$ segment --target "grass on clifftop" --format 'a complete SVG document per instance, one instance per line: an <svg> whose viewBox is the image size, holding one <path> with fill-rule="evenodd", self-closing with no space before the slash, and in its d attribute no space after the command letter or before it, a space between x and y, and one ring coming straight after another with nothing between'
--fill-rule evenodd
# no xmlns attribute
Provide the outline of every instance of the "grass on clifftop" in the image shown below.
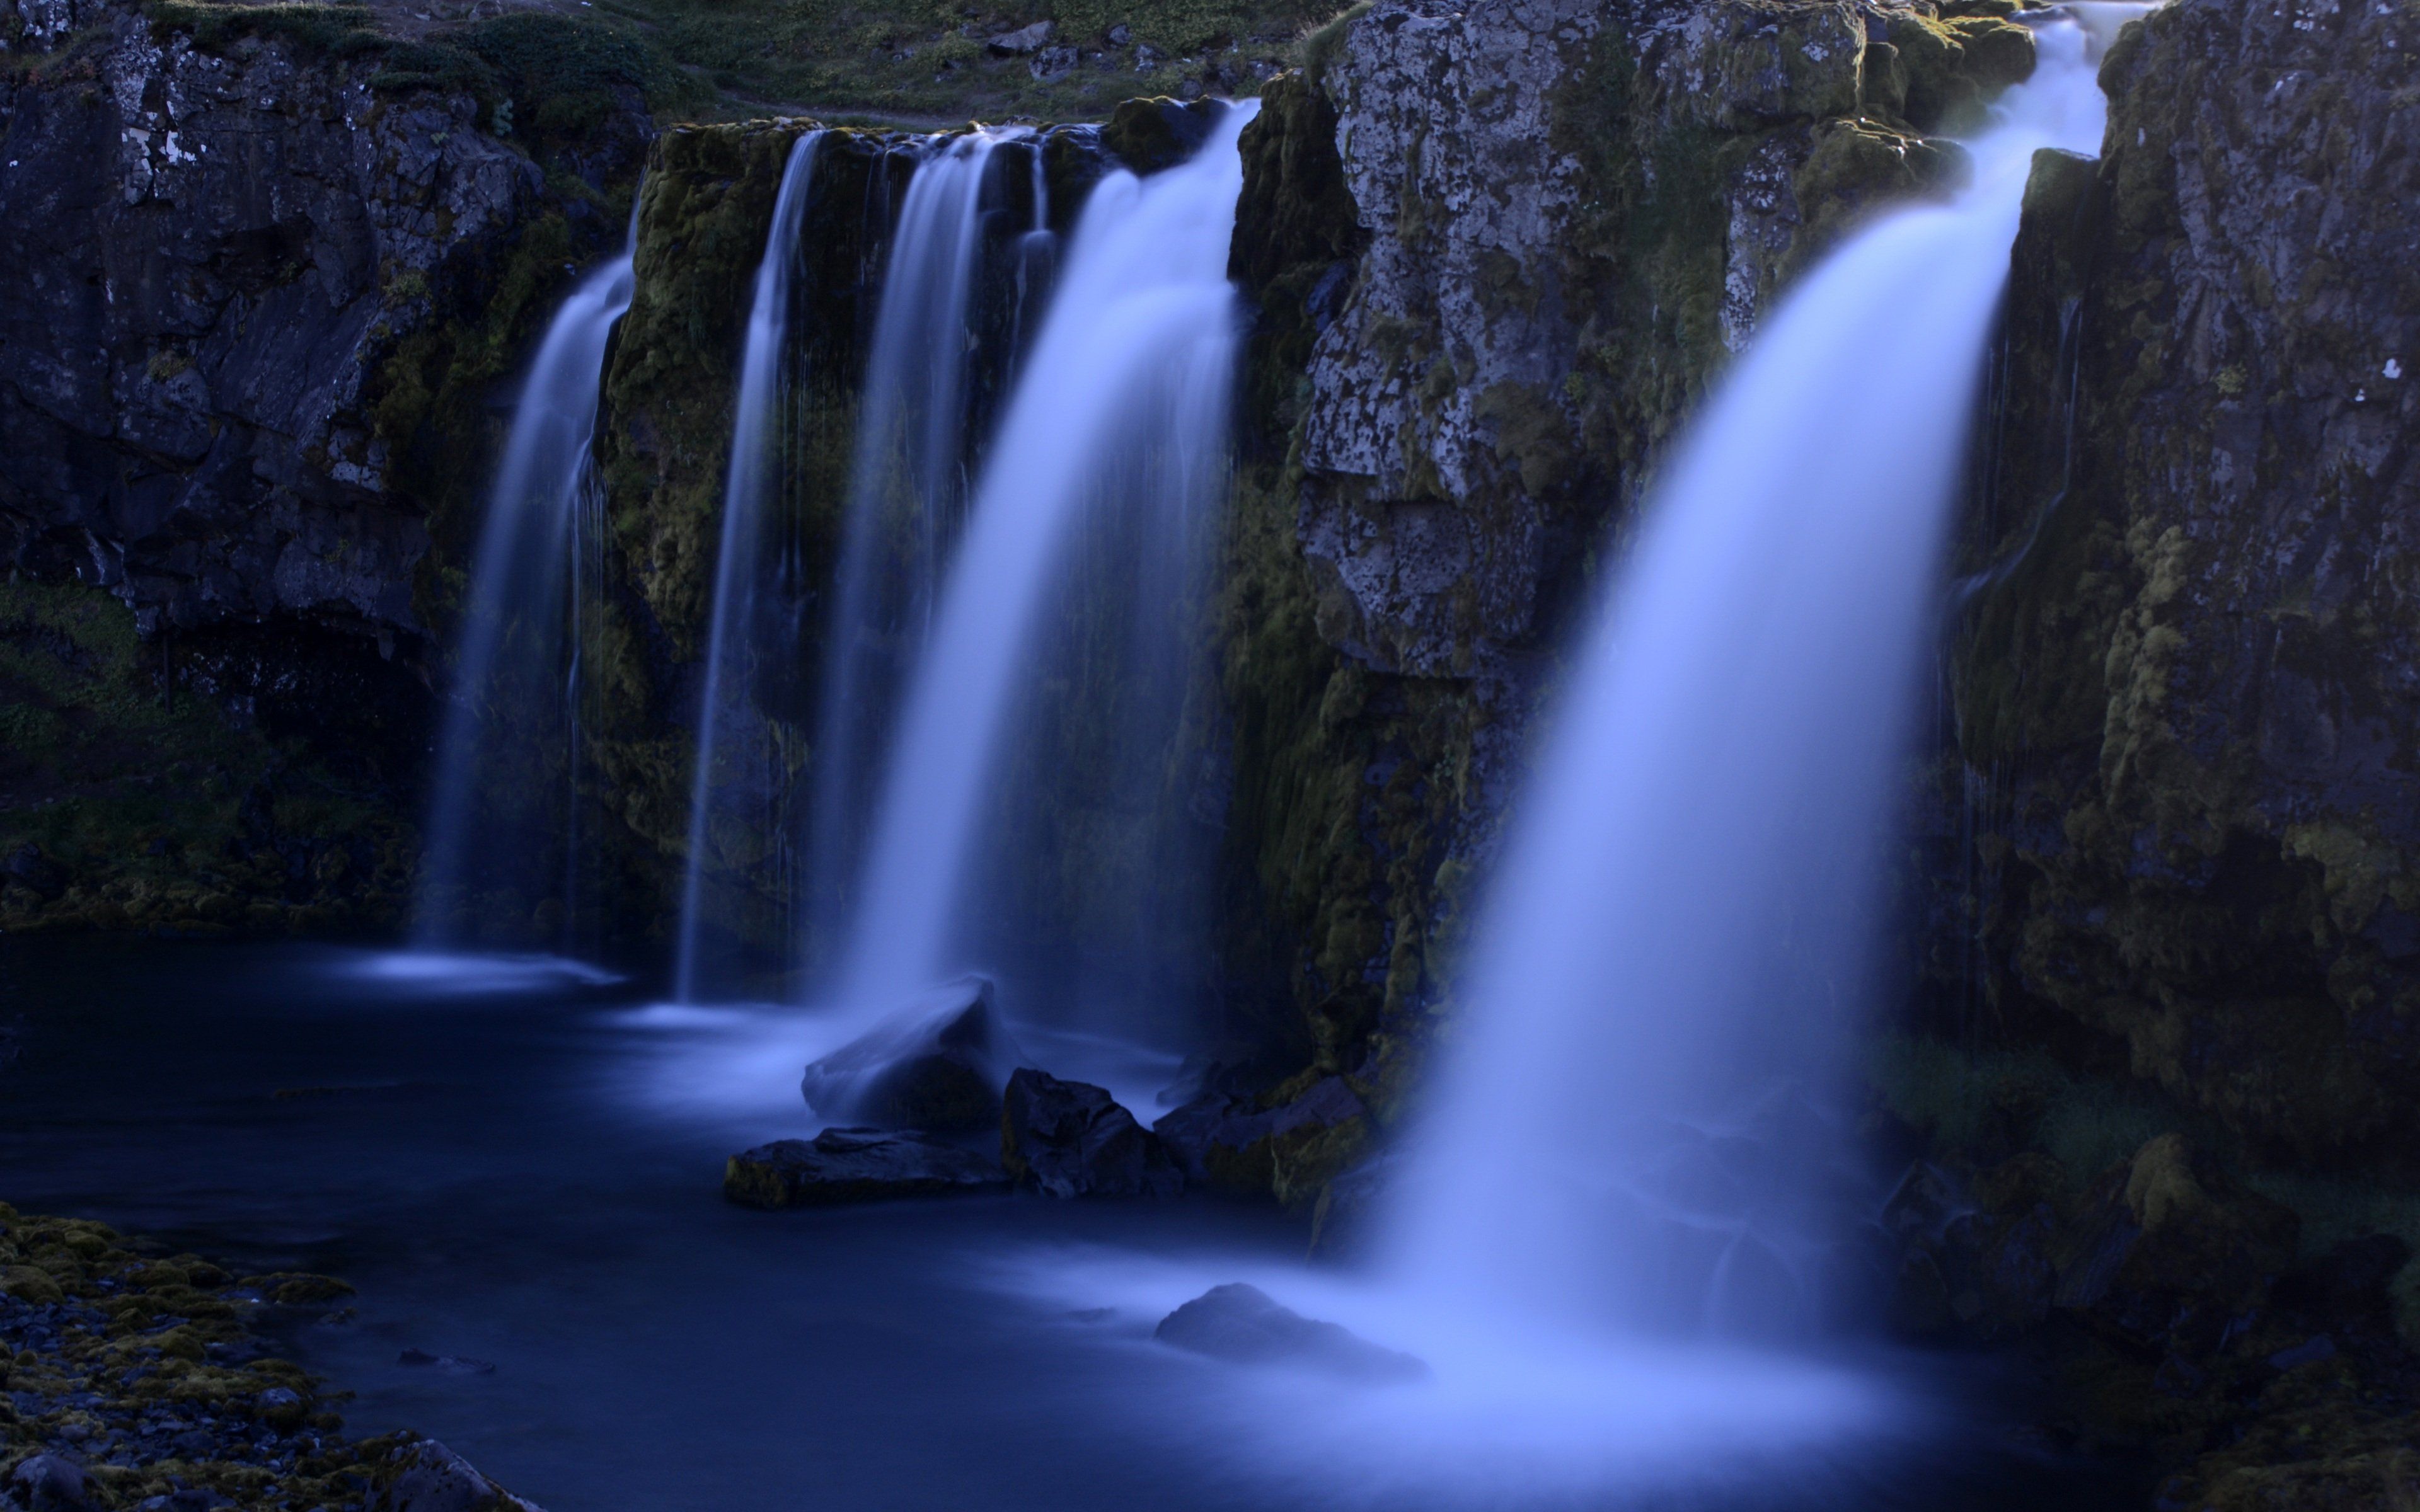
<svg viewBox="0 0 2420 1512"><path fill-rule="evenodd" d="M375 59L374 85L387 91L427 86L472 92L504 129L578 129L582 113L613 87L634 88L664 121L732 119L791 112L836 119L941 125L974 119L1078 120L1103 117L1117 101L1140 96L1247 95L1303 56L1305 39L1337 16L1337 0L338 0L334 3L147 0L151 18L215 51L256 38L278 39L322 55ZM1037 44L1026 33L1040 23L1049 29ZM1016 35L1021 52L993 42Z"/></svg>
<svg viewBox="0 0 2420 1512"><path fill-rule="evenodd" d="M597 0L596 9L643 25L675 59L706 75L734 106L777 101L840 116L854 112L908 119L1079 119L1103 116L1117 100L1140 95L1256 94L1260 82L1294 63L1298 38L1338 8L1333 0ZM1043 53L1005 54L994 52L991 39L1039 23L1052 26Z"/></svg>

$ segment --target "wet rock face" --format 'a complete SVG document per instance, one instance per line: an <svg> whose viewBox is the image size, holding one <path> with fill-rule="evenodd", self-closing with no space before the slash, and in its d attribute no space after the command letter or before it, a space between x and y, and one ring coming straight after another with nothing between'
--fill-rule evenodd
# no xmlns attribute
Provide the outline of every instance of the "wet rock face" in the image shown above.
<svg viewBox="0 0 2420 1512"><path fill-rule="evenodd" d="M0 703L16 722L0 770L0 851L33 836L75 873L67 898L0 880L0 929L158 927L163 888L196 928L328 930L327 912L294 918L288 904L328 903L364 922L391 923L410 861L409 815L429 733L436 653L461 583L503 419L489 412L575 264L621 230L590 193L632 171L651 128L633 93L584 140L538 162L479 126L473 97L381 82L378 37L352 32L368 49L323 47L321 12L213 12L199 34L123 0L0 0ZM273 875L228 876L222 858L252 872L264 827L235 812L247 789L271 779L343 790L312 856L278 855Z"/></svg>
<svg viewBox="0 0 2420 1512"><path fill-rule="evenodd" d="M822 1118L864 1120L883 1127L954 1132L988 1129L1001 1119L1001 1088L1020 1055L1001 1022L990 980L970 976L902 1008L889 1021L806 1067L801 1079L803 1100Z"/></svg>
<svg viewBox="0 0 2420 1512"><path fill-rule="evenodd" d="M2370 1160L2387 1131L2409 1129L2420 1083L2420 738L2409 715L2420 686L2413 520L2420 519L2420 67L2405 8L2331 1L2279 8L2179 0L2124 36L2102 70L2113 104L2105 155L2098 169L2053 162L2039 169L2019 255L1997 469L1970 522L1962 565L1977 586L1957 629L1955 755L1943 766L1941 826L1977 833L1975 881L1935 883L1934 969L2004 1023L2059 1022L2275 1154Z"/></svg>
<svg viewBox="0 0 2420 1512"><path fill-rule="evenodd" d="M1648 454L1713 358L1742 344L1778 279L1823 238L1805 234L1854 203L1915 185L1939 167L1932 153L1893 127L1892 106L1867 99L1868 17L1845 6L1705 6L1640 0L1612 8L1542 0L1466 10L1419 3L1381 5L1350 29L1326 76L1344 181L1369 240L1349 301L1317 339L1303 449L1302 548L1322 583L1320 630L1334 644L1376 668L1423 676L1469 675L1495 652L1530 640L1559 547L1592 533L1608 501L1635 495ZM1647 323L1678 358L1678 387L1651 368L1601 365L1621 344L1632 303L1665 304ZM1869 138L1872 151L1841 150L1834 136ZM2030 37L2004 27L2030 69Z"/></svg>
<svg viewBox="0 0 2420 1512"><path fill-rule="evenodd" d="M2420 1420L2412 1353L2392 1319L2394 1277L2412 1252L2394 1235L2369 1234L2318 1246L2292 1212L2230 1176L2213 1151L2170 1132L2090 1177L2037 1149L1989 1165L1952 1156L1911 1168L1883 1215L1902 1257L1890 1310L1900 1331L1930 1340L2023 1345L2055 1388L2045 1427L2082 1443L2133 1450L2164 1482L2155 1504L2248 1512L2256 1508L2390 1506L2409 1472L2384 1447L2409 1444Z"/></svg>
<svg viewBox="0 0 2420 1512"><path fill-rule="evenodd" d="M1231 269L1256 315L1246 357L1243 455L1231 522L1218 652L1232 749L1222 962L1295 1015L1282 1028L1320 1072L1351 1074L1386 1119L1406 1090L1408 1056L1446 990L1433 964L1453 949L1518 773L1545 651L1568 631L1664 444L1779 285L1866 207L1936 185L1959 159L1918 134L1871 67L1893 56L1885 23L1930 8L1538 0L1470 8L1388 0L1323 34L1315 71L1274 80L1242 142L1247 172ZM1349 1153L1341 1141L1295 1177L1315 1190Z"/></svg>
<svg viewBox="0 0 2420 1512"><path fill-rule="evenodd" d="M397 342L442 315L436 304L458 264L498 248L544 193L538 166L473 129L469 98L373 96L368 69L302 56L292 44L254 39L219 52L154 27L134 8L25 0L20 51L71 42L71 51L0 84L8 154L0 172L0 548L17 567L102 583L141 610L145 630L289 612L393 632L418 632L412 576L430 545L418 504L393 495L390 453L370 411L379 364Z"/></svg>
<svg viewBox="0 0 2420 1512"><path fill-rule="evenodd" d="M1138 1124L1133 1116L1098 1087L1061 1080L1029 1067L1015 1072L1007 1084L1001 1119L1002 1161L1012 1179L1055 1197L1171 1196L1181 1190L1184 1179L1159 1139Z"/></svg>
<svg viewBox="0 0 2420 1512"><path fill-rule="evenodd" d="M1328 1176L1360 1153L1368 1134L1367 1106L1342 1076L1320 1077L1296 1095L1264 1108L1257 1100L1213 1088L1164 1116L1153 1127L1188 1180L1237 1195L1273 1194L1290 1204L1312 1202Z"/></svg>

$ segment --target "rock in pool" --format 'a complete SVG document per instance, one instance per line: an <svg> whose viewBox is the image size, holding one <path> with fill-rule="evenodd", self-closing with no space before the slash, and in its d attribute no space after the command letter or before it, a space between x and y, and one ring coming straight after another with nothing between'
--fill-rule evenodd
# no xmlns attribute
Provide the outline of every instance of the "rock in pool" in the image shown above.
<svg viewBox="0 0 2420 1512"><path fill-rule="evenodd" d="M818 1116L880 1127L968 1133L991 1126L1001 1115L1000 1088L1021 1057L1000 1024L989 980L970 975L905 1006L874 1029L806 1067L800 1092Z"/></svg>
<svg viewBox="0 0 2420 1512"><path fill-rule="evenodd" d="M423 1440L396 1456L397 1473L380 1493L374 1493L369 1502L370 1512L541 1512L535 1505L496 1486L473 1467L435 1440Z"/></svg>
<svg viewBox="0 0 2420 1512"><path fill-rule="evenodd" d="M1182 1190L1183 1177L1161 1142L1099 1087L1059 1079L1032 1068L1015 1071L1008 1083L1001 1119L1002 1161L1011 1178L1056 1197L1172 1196Z"/></svg>
<svg viewBox="0 0 2420 1512"><path fill-rule="evenodd" d="M1278 1188L1280 1168L1318 1143L1357 1127L1354 1120L1366 1119L1366 1107L1341 1076L1324 1077L1288 1103L1262 1110L1255 1100L1215 1088L1160 1118L1153 1127L1191 1182L1239 1195L1258 1196Z"/></svg>
<svg viewBox="0 0 2420 1512"><path fill-rule="evenodd" d="M492 1363L473 1358L434 1354L415 1348L408 1348L399 1352L397 1363L406 1366L429 1367L450 1374L479 1375L493 1375L497 1370Z"/></svg>
<svg viewBox="0 0 2420 1512"><path fill-rule="evenodd" d="M1008 1175L997 1161L980 1152L940 1143L920 1134L862 1129L827 1129L812 1140L777 1140L729 1158L723 1188L727 1199L742 1205L768 1209L819 1206L897 1197L970 1193L1005 1187Z"/></svg>
<svg viewBox="0 0 2420 1512"><path fill-rule="evenodd" d="M1158 1323L1154 1337L1172 1346L1217 1358L1246 1364L1297 1365L1357 1381L1387 1382L1424 1380L1432 1373L1424 1361L1360 1338L1338 1323L1303 1318L1249 1284L1235 1283L1218 1287L1174 1310Z"/></svg>

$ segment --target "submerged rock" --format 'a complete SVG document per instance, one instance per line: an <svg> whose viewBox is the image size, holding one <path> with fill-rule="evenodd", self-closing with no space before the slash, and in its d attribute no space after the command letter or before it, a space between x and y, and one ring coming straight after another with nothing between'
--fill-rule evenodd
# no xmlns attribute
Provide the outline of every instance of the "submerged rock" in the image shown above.
<svg viewBox="0 0 2420 1512"><path fill-rule="evenodd" d="M46 903L54 900L65 892L70 880L64 867L46 856L38 844L28 841L14 847L0 864L0 875L23 887Z"/></svg>
<svg viewBox="0 0 2420 1512"><path fill-rule="evenodd" d="M1000 1088L1020 1055L999 1023L991 981L970 975L938 990L892 1015L883 1025L806 1067L800 1089L808 1105L823 1118L852 1120L880 1127L957 1132L986 1128L1001 1117Z"/></svg>
<svg viewBox="0 0 2420 1512"><path fill-rule="evenodd" d="M370 1512L540 1512L535 1504L496 1486L469 1463L436 1441L423 1440L396 1457L398 1471L381 1492L369 1501Z"/></svg>
<svg viewBox="0 0 2420 1512"><path fill-rule="evenodd" d="M1184 1178L1160 1140L1140 1125L1130 1113L1098 1087L1056 1078L1029 1067L1016 1072L1008 1082L1001 1120L1002 1161L1011 1178L1056 1197L1172 1196L1182 1190Z"/></svg>
<svg viewBox="0 0 2420 1512"><path fill-rule="evenodd" d="M490 1375L495 1373L496 1367L492 1363L473 1358L433 1354L412 1347L399 1352L397 1363L405 1366L432 1367L446 1373L460 1374Z"/></svg>
<svg viewBox="0 0 2420 1512"><path fill-rule="evenodd" d="M830 1205L892 1197L948 1195L994 1189L1007 1185L1007 1174L998 1162L980 1152L943 1144L918 1134L859 1129L826 1129L813 1140L783 1139L732 1156L726 1165L725 1197L741 1205L769 1209Z"/></svg>
<svg viewBox="0 0 2420 1512"><path fill-rule="evenodd" d="M1354 1380L1375 1382L1423 1380L1432 1372L1419 1358L1366 1341L1337 1323L1309 1319L1292 1311L1249 1284L1234 1283L1218 1287L1171 1312L1155 1329L1155 1338L1182 1350L1238 1363L1297 1365Z"/></svg>

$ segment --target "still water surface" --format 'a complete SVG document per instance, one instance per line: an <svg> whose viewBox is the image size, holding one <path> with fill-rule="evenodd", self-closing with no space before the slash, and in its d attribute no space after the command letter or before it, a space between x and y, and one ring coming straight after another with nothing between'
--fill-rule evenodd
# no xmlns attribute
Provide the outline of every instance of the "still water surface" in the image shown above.
<svg viewBox="0 0 2420 1512"><path fill-rule="evenodd" d="M1304 1247L1299 1224L1267 1210L1195 1197L1164 1204L1083 1204L1013 1196L781 1214L736 1210L720 1197L721 1162L734 1149L812 1128L792 1091L800 1054L770 1014L657 1010L632 986L524 961L452 971L327 948L40 939L0 941L0 1021L19 1021L23 1054L0 1077L0 1196L28 1210L92 1216L243 1267L334 1273L360 1288L350 1321L296 1326L282 1345L354 1398L343 1411L356 1434L409 1427L437 1437L552 1512L851 1508L2019 1507L2140 1504L2131 1479L2025 1450L1965 1365L1898 1359L1864 1363L1854 1433L1667 1441L1625 1470L1622 1420L1657 1396L1655 1379L1630 1381L1634 1408L1560 1423L1435 1424L1390 1440L1373 1426L1422 1423L1420 1405L1200 1360L1152 1343L1156 1317L1213 1283L1249 1276L1280 1289ZM491 1362L492 1374L458 1374L397 1363L406 1349ZM1133 1098L1151 1063L1132 1056L1095 1073Z"/></svg>

